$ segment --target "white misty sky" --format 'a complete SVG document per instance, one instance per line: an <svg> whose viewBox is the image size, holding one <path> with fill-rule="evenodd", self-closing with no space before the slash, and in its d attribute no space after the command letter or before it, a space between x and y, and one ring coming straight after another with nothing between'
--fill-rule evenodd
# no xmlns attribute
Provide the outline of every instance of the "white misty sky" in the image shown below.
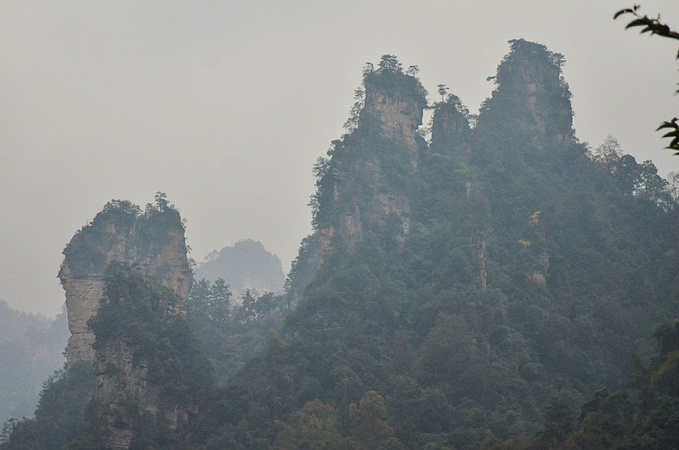
<svg viewBox="0 0 679 450"><path fill-rule="evenodd" d="M679 170L679 157L672 157L654 130L661 121L677 115L674 91L678 80L677 42L624 30L625 20L612 21L613 12L632 5L633 0L491 1L451 0L385 1L67 1L0 1L0 297L17 309L55 315L65 300L56 276L66 242L111 199L128 199L142 206L163 190L188 221L187 239L198 262L209 252L250 237L280 257L287 271L302 238L310 231L309 195L313 192L312 164L342 132L365 61L378 62L382 53L396 54L405 67L418 64L423 85L434 94L438 83L445 83L474 112L493 89L490 77L508 49L508 39L522 38L541 43L566 57L565 75L573 94L576 133L579 139L597 146L609 135L617 136L624 150L641 160L653 159L662 175ZM642 11L679 27L679 1L642 0Z"/></svg>

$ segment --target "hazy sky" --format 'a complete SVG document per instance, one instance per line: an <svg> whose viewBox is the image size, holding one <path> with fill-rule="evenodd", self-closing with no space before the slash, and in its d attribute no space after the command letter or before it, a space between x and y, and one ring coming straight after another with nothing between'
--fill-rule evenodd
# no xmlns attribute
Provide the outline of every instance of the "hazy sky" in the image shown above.
<svg viewBox="0 0 679 450"><path fill-rule="evenodd" d="M521 38L538 42L566 56L565 76L573 94L577 137L597 147L609 134L617 137L626 152L640 160L653 159L662 175L679 170L679 157L672 157L654 130L660 122L677 114L674 92L679 77L674 59L678 42L624 30L625 20L612 21L613 13L634 1L546 0L336 1L0 1L0 297L16 308L54 316L65 300L56 276L66 242L111 199L128 199L142 206L163 190L187 220L187 234L193 257L200 262L207 253L247 238L258 240L282 259L286 272L302 238L310 231L310 211L306 205L313 190L312 164L342 132L365 61L377 62L383 53L397 54L404 66L419 65L422 84L434 94L438 83L446 83L474 113L493 88L490 77L508 49L507 40ZM639 0L649 16L661 11L663 20L679 29L679 1Z"/></svg>

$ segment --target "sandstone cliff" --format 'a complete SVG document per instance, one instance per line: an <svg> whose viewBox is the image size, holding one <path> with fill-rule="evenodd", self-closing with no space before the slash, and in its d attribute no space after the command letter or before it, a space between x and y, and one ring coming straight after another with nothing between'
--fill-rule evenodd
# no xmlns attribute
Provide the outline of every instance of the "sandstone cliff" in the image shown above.
<svg viewBox="0 0 679 450"><path fill-rule="evenodd" d="M164 211L155 207L142 214L139 208L126 201L115 200L108 203L90 224L79 230L66 247L64 251L65 258L58 275L65 292L69 329L71 333L67 349L67 362L69 366L79 361L94 361L94 336L88 327L88 320L96 313L99 302L103 295L103 278L106 267L112 262L117 261L139 266L145 274L177 293L185 302L176 306L179 313L185 314L188 294L192 278L187 256L183 226L177 212L166 205Z"/></svg>
<svg viewBox="0 0 679 450"><path fill-rule="evenodd" d="M369 70L364 74L365 96L359 116L357 129L340 141L336 141L319 185L321 191L320 206L326 211L318 211L318 225L321 259L334 247L350 249L368 233L385 236L387 241L401 245L409 231L412 210L407 183L418 163L420 150L426 146L423 139L416 132L422 121L423 109L426 105L425 92L417 79L402 72L398 63L387 55L376 70Z"/></svg>
<svg viewBox="0 0 679 450"><path fill-rule="evenodd" d="M456 95L448 94L447 97L440 102L435 104L434 109L431 126L431 153L436 153L444 155L452 155L457 157L458 161L464 162L468 162L471 150L471 137L472 131L469 121L469 112L463 105L460 99Z"/></svg>
<svg viewBox="0 0 679 450"><path fill-rule="evenodd" d="M418 128L422 123L423 111L427 104L425 91L417 78L403 71L399 62L392 55L385 55L377 68L369 64L364 72L364 87L358 90L359 96L350 121L356 127L340 139L333 142L327 158L321 158L315 168L317 177L317 192L312 199L315 232L302 243L298 258L293 264L288 287L294 302L300 299L303 292L325 260L335 252L351 251L358 243L368 238L375 240L378 247L388 250L401 248L410 231L413 209L411 202L412 188L411 184L421 158L426 148L426 142L418 133Z"/></svg>
<svg viewBox="0 0 679 450"><path fill-rule="evenodd" d="M96 412L96 429L104 448L117 449L157 447L162 436L163 448L185 448L190 434L190 421L199 413L204 392L212 387L212 371L193 339L182 307L186 300L143 274L139 268L120 263L111 263L104 274L104 298L95 317L89 323L96 338L94 346L95 353L94 368L97 382L94 396Z"/></svg>
<svg viewBox="0 0 679 450"><path fill-rule="evenodd" d="M477 125L473 131L474 151L472 162L477 165L485 180L480 189L490 201L494 219L491 226L494 236L488 235L496 244L488 249L488 254L499 251L511 251L524 265L523 279L531 285L545 287L548 283L551 251L554 246L546 232L541 212L554 208L546 199L551 197L558 198L559 193L551 192L562 177L574 177L566 173L567 161L580 157L572 123L573 115L569 88L562 76L561 68L564 62L563 55L551 52L543 45L519 39L510 41L511 50L498 67L495 78L496 89L481 107ZM520 173L521 177L508 175L512 173Z"/></svg>
<svg viewBox="0 0 679 450"><path fill-rule="evenodd" d="M412 76L382 68L370 73L366 74L364 107L360 114L359 126L370 127L369 120L376 121L378 134L387 139L404 144L409 149L411 163L416 163L418 145L416 130L422 124L423 110L426 105L426 101L418 81Z"/></svg>
<svg viewBox="0 0 679 450"><path fill-rule="evenodd" d="M488 288L488 264L487 240L490 233L488 204L482 184L479 180L479 174L470 165L472 154L472 137L473 131L470 125L470 114L456 95L445 94L441 101L435 104L431 130L432 134L429 157L427 161L428 176L435 190L443 188L449 193L443 202L435 203L428 206L433 210L441 210L442 214L454 217L464 230L470 256L475 265L476 278L475 282L483 292ZM434 191L430 196L435 197Z"/></svg>
<svg viewBox="0 0 679 450"><path fill-rule="evenodd" d="M179 448L186 438L189 419L197 410L199 401L196 386L186 388L186 366L195 366L205 373L191 378L210 377L210 372L198 352L184 350L191 340L186 319L188 294L191 286L192 274L188 263L183 224L179 213L159 194L154 205L148 204L145 212L128 201L110 201L91 223L77 232L64 251L65 258L59 276L66 295L69 328L72 334L67 349L68 367L83 362L91 364L96 378L96 389L93 395L96 409L93 425L102 447L109 449L126 449L133 445L148 445L159 432L171 448ZM168 388L176 384L180 395Z"/></svg>
<svg viewBox="0 0 679 450"><path fill-rule="evenodd" d="M503 137L523 135L532 139L525 144L536 149L556 148L566 146L573 141L571 94L568 86L561 74L561 67L565 61L562 55L548 51L545 46L520 39L511 41L511 51L498 67L497 74L494 78L497 88L481 108L479 120L479 129L483 135L485 127L492 124L497 132L504 133Z"/></svg>

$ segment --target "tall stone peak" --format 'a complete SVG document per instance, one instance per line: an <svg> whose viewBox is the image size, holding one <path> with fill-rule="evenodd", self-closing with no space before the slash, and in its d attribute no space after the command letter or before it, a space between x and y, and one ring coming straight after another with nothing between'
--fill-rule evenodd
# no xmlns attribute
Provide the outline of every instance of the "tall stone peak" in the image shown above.
<svg viewBox="0 0 679 450"><path fill-rule="evenodd" d="M413 65L405 71L394 55L384 55L377 67L369 63L363 70L363 87L357 90L357 100L348 123L352 125L350 131L340 139L333 141L327 158L320 158L315 168L317 192L312 198L314 233L306 239L290 274L290 290L299 298L317 270L334 251L350 251L367 236L380 240L379 247L401 247L410 229L411 204L409 186L427 142L418 134L418 127L422 124L423 110L427 106L426 91L416 76L417 68Z"/></svg>
<svg viewBox="0 0 679 450"><path fill-rule="evenodd" d="M392 55L384 55L377 69L371 65L367 66L364 72L364 80L365 96L363 109L360 113L359 127L369 128L376 127L380 136L404 143L413 151L417 149L417 128L422 125L423 111L427 105L426 92L415 75L417 69L413 66L408 72L404 72L398 60Z"/></svg>
<svg viewBox="0 0 679 450"><path fill-rule="evenodd" d="M431 129L431 148L432 152L444 154L454 152L468 157L470 150L470 140L472 131L470 126L469 117L469 112L462 104L458 96L450 94L443 100L435 104L432 118Z"/></svg>
<svg viewBox="0 0 679 450"><path fill-rule="evenodd" d="M566 145L572 141L574 134L572 123L573 114L570 99L571 95L567 84L562 76L561 68L566 59L560 54L551 52L543 45L520 39L510 41L510 50L498 67L496 76L491 78L495 81L497 88L481 108L479 123L480 128L487 126L498 129L497 122L504 122L507 127L538 137L541 141L540 146Z"/></svg>
<svg viewBox="0 0 679 450"><path fill-rule="evenodd" d="M369 232L379 236L391 235L388 239L402 242L409 230L410 202L405 187L398 182L410 176L413 169L417 166L420 147L426 145L416 131L422 123L423 110L426 106L426 92L415 75L417 69L413 66L405 73L394 55L384 55L376 69L369 64L364 72L364 96L356 130L335 143L319 183L322 188L319 217L327 219L319 221L321 256L329 251L333 238L344 248L351 248ZM392 229L390 233L385 232L385 227Z"/></svg>
<svg viewBox="0 0 679 450"><path fill-rule="evenodd" d="M183 223L178 211L168 204L163 195L156 195L156 205L148 204L145 212L128 201L114 200L106 204L90 223L76 233L64 250L65 257L58 275L65 292L69 329L71 333L67 349L67 362L69 366L81 361L93 362L95 357L93 348L94 336L88 326L89 319L94 316L104 293L104 271L113 262L120 262L139 267L144 275L171 289L183 300L174 307L177 314L186 314L186 302L192 279L192 273L188 262Z"/></svg>

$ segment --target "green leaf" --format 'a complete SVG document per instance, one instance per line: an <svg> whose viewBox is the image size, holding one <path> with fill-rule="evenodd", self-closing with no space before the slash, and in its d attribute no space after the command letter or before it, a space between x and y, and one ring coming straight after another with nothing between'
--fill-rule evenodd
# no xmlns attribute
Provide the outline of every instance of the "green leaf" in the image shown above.
<svg viewBox="0 0 679 450"><path fill-rule="evenodd" d="M658 131L662 129L669 128L679 129L679 125L676 124L677 118L673 118L671 122L665 121L655 130Z"/></svg>
<svg viewBox="0 0 679 450"><path fill-rule="evenodd" d="M614 20L618 18L620 16L627 13L632 12L630 9L622 9L624 10L620 10L615 13L613 18Z"/></svg>
<svg viewBox="0 0 679 450"><path fill-rule="evenodd" d="M632 27L639 26L647 25L648 23L648 19L638 18L640 19L636 19L627 24L628 25L624 28L628 29Z"/></svg>

